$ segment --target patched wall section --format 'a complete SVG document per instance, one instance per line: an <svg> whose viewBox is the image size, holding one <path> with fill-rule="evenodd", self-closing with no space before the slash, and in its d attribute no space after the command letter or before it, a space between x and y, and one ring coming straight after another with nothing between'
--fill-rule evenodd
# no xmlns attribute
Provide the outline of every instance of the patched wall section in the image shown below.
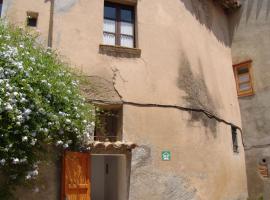
<svg viewBox="0 0 270 200"><path fill-rule="evenodd" d="M33 182L24 186L21 186L17 187L15 195L15 199L24 200L44 200L48 199L53 200L58 200L60 199L61 191L61 159L60 154L52 151L50 151L47 160L42 163L40 163L39 168L39 174L38 178L33 180Z"/></svg>
<svg viewBox="0 0 270 200"><path fill-rule="evenodd" d="M132 166L132 172L131 176L132 176L131 182L130 193L130 200L146 199L145 195L152 199L160 200L165 199L197 200L196 189L192 187L189 181L186 177L177 175L172 172L161 172L149 166L149 162L151 162L152 157L151 152L151 148L145 145L143 145L136 149L133 153ZM133 190L136 189L136 191Z"/></svg>

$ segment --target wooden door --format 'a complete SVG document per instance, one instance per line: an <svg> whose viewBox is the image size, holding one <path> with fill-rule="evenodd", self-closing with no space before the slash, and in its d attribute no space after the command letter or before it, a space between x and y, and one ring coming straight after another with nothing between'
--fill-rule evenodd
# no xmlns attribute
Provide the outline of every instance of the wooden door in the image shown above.
<svg viewBox="0 0 270 200"><path fill-rule="evenodd" d="M89 170L90 172L89 166L90 154L88 153L83 153L66 151L63 158L62 179L62 200L90 200L90 177Z"/></svg>

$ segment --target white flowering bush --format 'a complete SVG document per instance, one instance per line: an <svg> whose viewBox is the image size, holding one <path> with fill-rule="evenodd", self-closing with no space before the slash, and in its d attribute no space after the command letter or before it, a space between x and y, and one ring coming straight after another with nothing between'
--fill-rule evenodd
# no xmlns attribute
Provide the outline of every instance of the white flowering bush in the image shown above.
<svg viewBox="0 0 270 200"><path fill-rule="evenodd" d="M38 165L47 144L52 144L64 149L69 148L73 149L82 146L83 139L93 133L94 119L93 107L85 103L79 92L78 83L74 78L67 65L59 60L57 54L50 49L46 49L37 43L35 37L19 28L6 25L0 24L0 170L2 174L0 178L5 187L0 187L0 199L8 199L4 196L7 190L3 191L3 188L9 188L18 183L35 178L38 174Z"/></svg>

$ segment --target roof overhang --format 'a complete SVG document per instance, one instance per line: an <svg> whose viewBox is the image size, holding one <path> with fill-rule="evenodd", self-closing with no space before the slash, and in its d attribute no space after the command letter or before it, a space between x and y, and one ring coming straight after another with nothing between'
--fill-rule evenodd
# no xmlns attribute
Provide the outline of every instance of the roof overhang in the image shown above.
<svg viewBox="0 0 270 200"><path fill-rule="evenodd" d="M223 8L228 9L232 9L239 8L241 5L239 0L214 0L217 2L222 5Z"/></svg>
<svg viewBox="0 0 270 200"><path fill-rule="evenodd" d="M121 141L111 142L107 141L103 142L99 141L92 141L88 143L87 146L88 151L92 153L124 153L130 151L138 146L136 143L130 142L125 142Z"/></svg>

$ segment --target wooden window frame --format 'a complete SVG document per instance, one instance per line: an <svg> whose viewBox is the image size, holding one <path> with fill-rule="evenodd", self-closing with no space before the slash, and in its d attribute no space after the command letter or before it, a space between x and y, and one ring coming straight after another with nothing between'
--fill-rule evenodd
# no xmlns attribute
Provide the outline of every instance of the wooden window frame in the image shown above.
<svg viewBox="0 0 270 200"><path fill-rule="evenodd" d="M116 19L106 18L104 13L103 19L115 20L115 33L104 31L103 32L103 33L112 34L115 36L115 46L118 46L123 47L125 46L121 46L121 35L131 37L133 38L133 46L132 48L136 48L136 37L135 14L135 6L122 4L106 1L104 3L104 9L106 5L114 8L116 9ZM133 35L121 34L121 9L128 9L132 11L132 17L133 31ZM130 48L131 47L128 47L126 48ZM105 13L105 8L104 11Z"/></svg>
<svg viewBox="0 0 270 200"><path fill-rule="evenodd" d="M237 90L238 97L242 97L254 95L254 86L252 72L252 60L248 60L248 61L243 62L233 65L233 68L235 79ZM251 88L248 90L244 90L242 91L241 92L239 84L240 86L239 76L237 72L238 69L244 67L248 68L248 72L245 74L248 74L249 78L249 81L244 82L241 84L245 83L249 83Z"/></svg>

